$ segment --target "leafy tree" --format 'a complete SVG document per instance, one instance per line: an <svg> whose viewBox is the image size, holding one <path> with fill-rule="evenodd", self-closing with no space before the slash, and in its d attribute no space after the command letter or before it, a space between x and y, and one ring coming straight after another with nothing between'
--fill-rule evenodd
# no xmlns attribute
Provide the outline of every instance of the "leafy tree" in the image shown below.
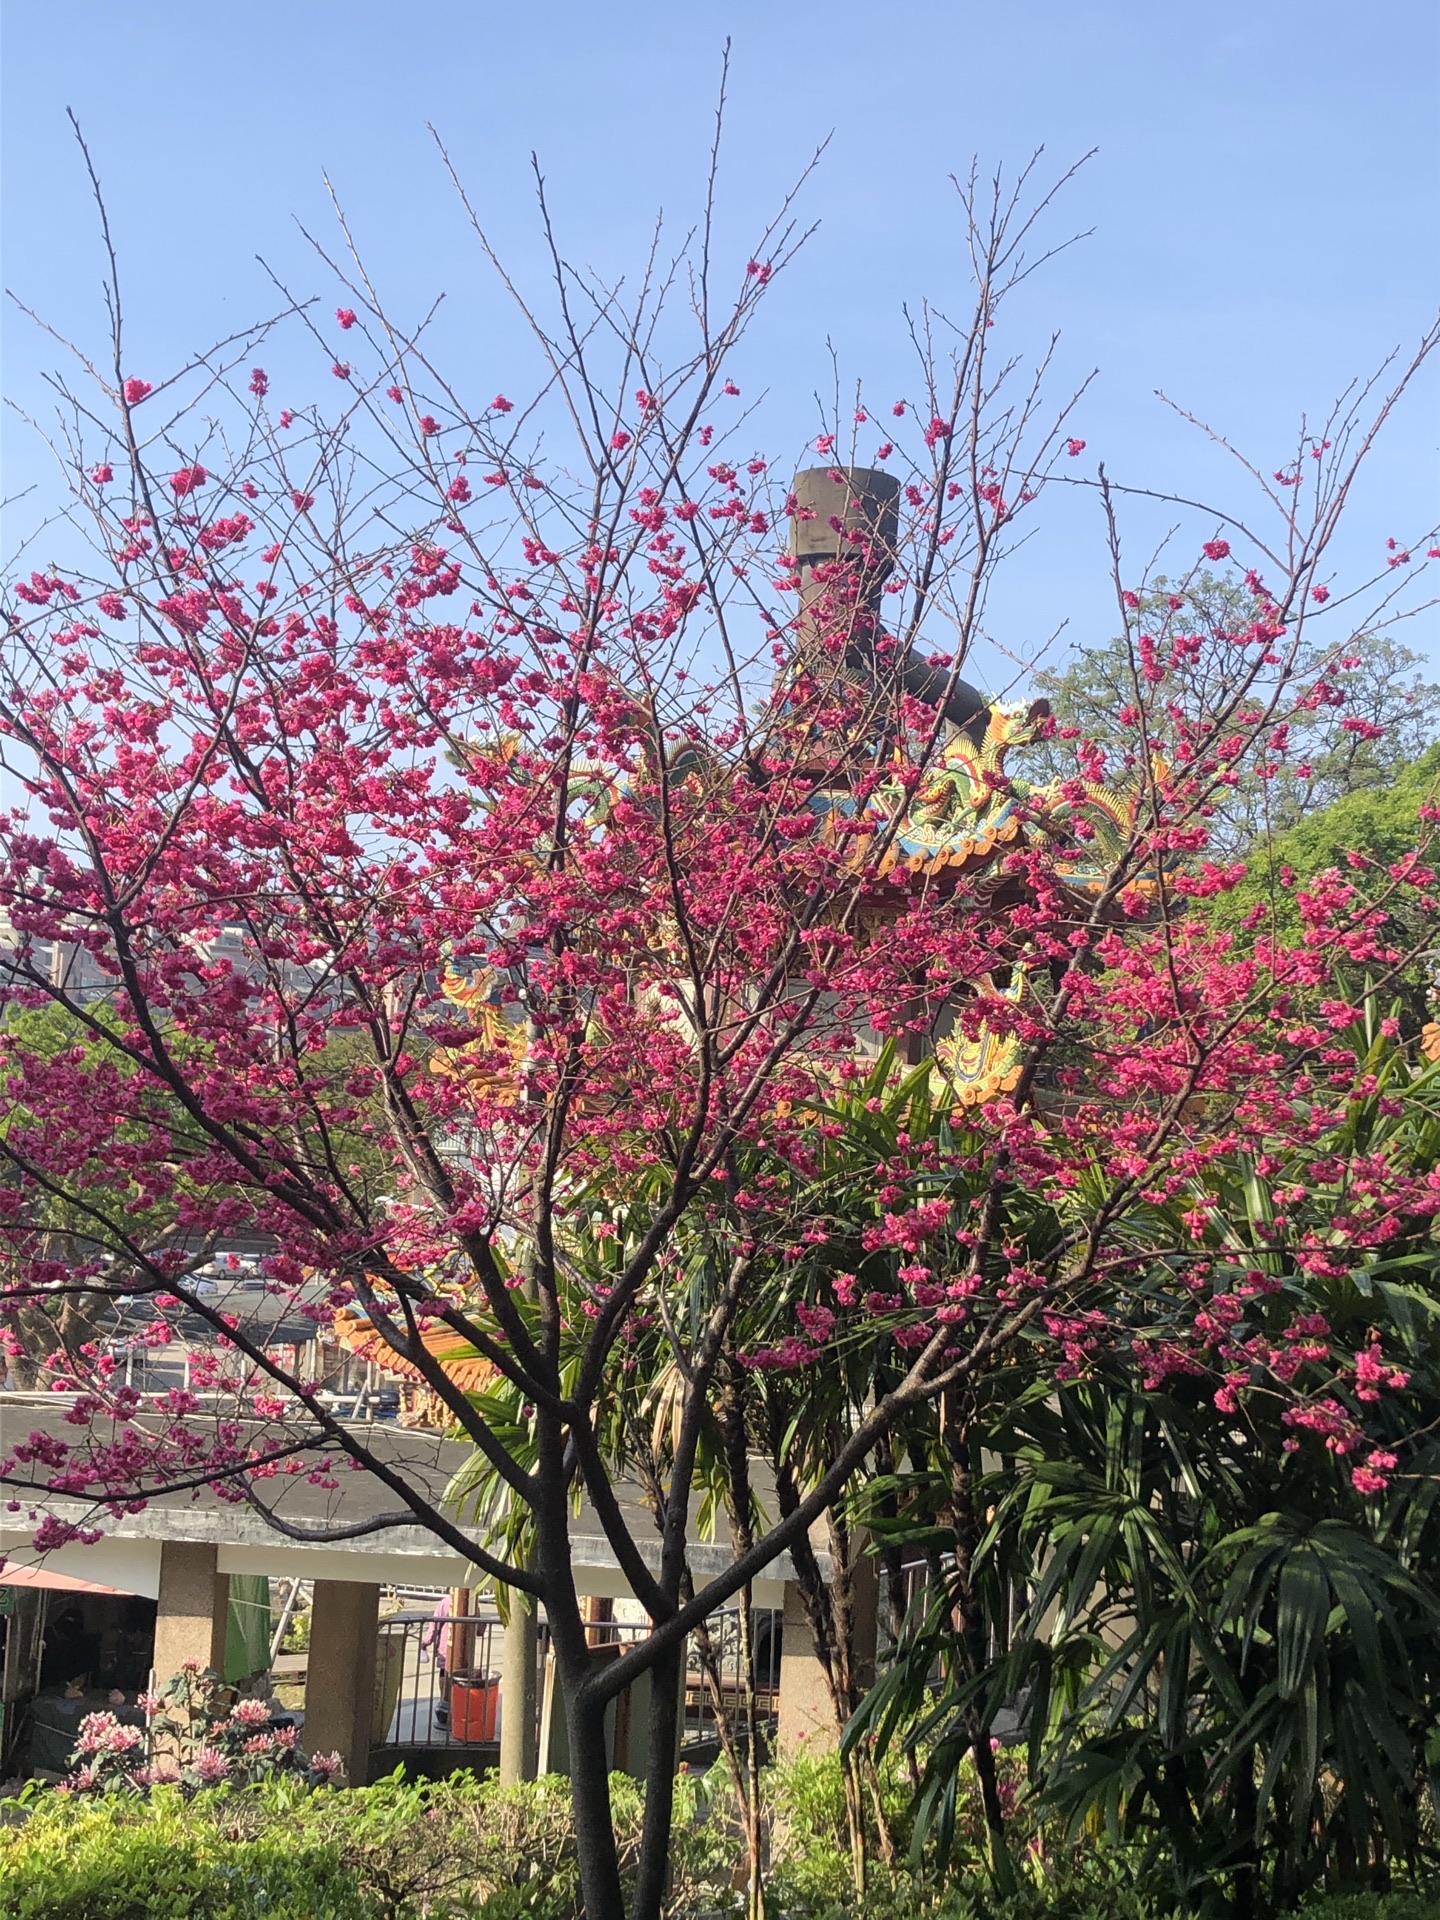
<svg viewBox="0 0 1440 1920"><path fill-rule="evenodd" d="M144 1113L134 1112L137 1089L131 1072L63 1005L7 1007L3 1024L17 1092L21 1084L37 1089L63 1075L77 1055L86 1062L91 1094L83 1122L90 1132L90 1152L76 1158L74 1179L36 1196L30 1219L39 1244L20 1269L29 1284L8 1318L2 1334L6 1362L17 1386L34 1387L57 1371L63 1376L114 1323L116 1294L125 1276L114 1271L114 1233L122 1223L138 1227L147 1244L158 1247L174 1237L184 1185L182 1110L155 1088L142 1095ZM21 1153L44 1121L42 1099L32 1105L13 1098L0 1129L13 1150ZM157 1126L169 1135L165 1154L155 1152ZM50 1268L48 1286L37 1269L36 1256ZM92 1017L103 1026L107 1016L102 1007Z"/></svg>
<svg viewBox="0 0 1440 1920"><path fill-rule="evenodd" d="M1384 783L1347 793L1250 848L1244 874L1233 888L1208 902L1207 911L1217 924L1234 928L1244 923L1274 926L1292 934L1301 924L1295 889L1329 871L1350 875L1358 869L1383 873L1412 857L1428 831L1426 809L1435 807L1440 789L1440 746L1439 742L1415 760L1396 767ZM1420 936L1430 910L1417 904L1412 929ZM1405 912L1409 904L1398 895L1393 906ZM1257 907L1263 916L1257 924L1254 918Z"/></svg>
<svg viewBox="0 0 1440 1920"><path fill-rule="evenodd" d="M1300 643L1276 648L1274 661L1257 674L1236 641L1273 602L1237 575L1200 567L1177 582L1158 575L1127 610L1126 632L1101 646L1080 648L1063 667L1038 673L1036 682L1052 705L1057 733L1029 752L1035 766L1049 778L1065 777L1072 757L1065 738L1073 728L1123 766L1136 752L1135 713L1148 702L1178 708L1191 726L1208 720L1244 728L1244 714L1264 713L1282 689L1301 683L1322 695L1311 706L1284 697L1270 734L1271 751L1231 770L1232 784L1217 787L1209 802L1211 847L1220 853L1247 853L1354 794L1381 797L1440 735L1440 685L1424 677L1425 659L1385 630L1332 633L1320 607L1309 614ZM1164 677L1149 681L1136 653L1136 637L1144 631L1169 643ZM1337 832L1358 816L1336 815Z"/></svg>
<svg viewBox="0 0 1440 1920"><path fill-rule="evenodd" d="M137 1406L99 1366L72 1366L74 1425L15 1443L0 1476L43 1509L42 1547L199 1475L246 1497L280 1537L336 1538L288 1519L271 1481L282 1456L365 1471L376 1500L366 1531L418 1524L496 1583L545 1608L564 1693L579 1874L589 1920L624 1911L604 1734L608 1703L648 1672L650 1769L631 1913L656 1920L665 1890L686 1637L836 1508L851 1478L919 1407L959 1411L1010 1355L1209 1350L1202 1293L1144 1280L1191 1232L1167 1207L1238 1135L1289 1161L1340 1121L1369 1067L1296 1027L1356 959L1404 957L1347 891L1306 902L1303 939L1254 958L1178 906L1221 772L1264 755L1280 710L1308 711L1309 682L1283 666L1264 710L1173 718L1191 757L1170 772L1140 751L1129 791L1095 794L1092 755L1050 794L1022 795L999 764L1024 715L987 709L958 679L993 579L1074 441L997 342L1045 196L972 178L962 191L976 282L973 314L879 434L869 416L823 434L795 493L747 443L731 357L795 250L788 212L755 243L722 309L708 217L675 274L697 294L676 319L660 257L628 288L557 265L557 313L532 321L546 380L531 403L469 403L357 273L325 351L334 410L271 403L256 330L167 377L131 364L113 272L106 370L73 412L100 440L61 453L74 484L67 563L36 567L6 593L0 737L21 804L0 817L0 903L19 939L8 968L15 1005L62 1007L88 1040L49 1054L0 1028L0 1063L27 1124L0 1134L6 1311L106 1283L95 1268L57 1277L47 1241L54 1206L83 1207L101 1160L160 1198L184 1128L178 1215L189 1232L266 1234L275 1291L364 1316L382 1348L421 1376L504 1493L504 1512L461 1513L320 1404L278 1355L194 1291L169 1226L102 1208L94 1229L129 1292L179 1300L222 1338L191 1369L205 1401ZM968 1045L999 1029L1016 1049L997 1099L952 1082L918 1136L898 1124L877 1161L831 1151L875 1032L908 1052L949 1021ZM746 1372L804 1374L847 1352L867 1398L834 1396L794 1450L794 1499L761 1520L732 1472L757 1421L724 1401ZM1319 446L1311 522L1286 507L1287 577L1235 645L1256 676L1318 575L1371 428L1358 417ZM585 1497L651 1626L597 1672L572 1568L573 1506ZM652 1448L655 1541L635 1529L617 1490L639 1454L612 1416L657 1325L668 1344L669 1426ZM1293 1299L1279 1300L1260 1367L1277 1402L1364 1430L1342 1401L1361 1363L1332 1341L1313 1375L1286 1375ZM692 1497L709 1433L728 1461L733 1553L705 1580L692 1568ZM1367 1230L1440 1204L1382 1140L1367 1158ZM106 1014L34 961L26 942L82 946L114 984ZM957 1548L970 1541L975 1510L958 1441L948 1488ZM499 1401L457 1383L436 1341L492 1368Z"/></svg>
<svg viewBox="0 0 1440 1920"><path fill-rule="evenodd" d="M83 1114L77 1116L72 1178L35 1195L19 1273L24 1297L16 1300L0 1333L0 1346L16 1385L29 1389L72 1372L107 1334L118 1333L117 1297L151 1291L146 1271L128 1264L119 1245L128 1239L157 1254L168 1250L185 1275L207 1270L227 1233L224 1213L208 1221L189 1166L206 1145L180 1102L166 1089L138 1082L133 1064L111 1044L117 1022L105 998L87 1001L84 1019L61 1002L28 1006L18 1001L5 1009L2 1028L15 1088L45 1089L83 1062L89 1097ZM350 1125L331 1117L330 1127L347 1158L352 1179L373 1197L393 1183L394 1169L379 1150L375 1128ZM37 1132L55 1125L41 1098L34 1106L15 1099L0 1124L13 1159L24 1157ZM344 1074L357 1062L357 1040L344 1030L328 1037L319 1051L327 1065ZM292 1124L302 1138L314 1118L301 1112ZM214 1208L221 1197L211 1191L205 1201Z"/></svg>

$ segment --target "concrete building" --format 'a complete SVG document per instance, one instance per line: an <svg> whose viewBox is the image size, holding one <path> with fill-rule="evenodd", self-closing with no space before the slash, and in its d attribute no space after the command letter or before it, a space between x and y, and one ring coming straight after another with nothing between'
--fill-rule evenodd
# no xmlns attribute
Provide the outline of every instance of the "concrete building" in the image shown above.
<svg viewBox="0 0 1440 1920"><path fill-rule="evenodd" d="M272 1583L304 1581L311 1596L302 1742L311 1752L339 1751L351 1783L362 1783L377 1765L390 1769L406 1742L386 1738L394 1714L395 1677L385 1667L392 1641L450 1630L414 1615L381 1621L381 1594L394 1590L470 1595L483 1605L484 1577L417 1524L385 1522L374 1531L327 1544L283 1535L249 1507L230 1504L208 1490L158 1500L136 1514L100 1521L88 1505L46 1497L31 1508L0 1512L0 1591L31 1596L13 1603L9 1634L19 1646L22 1620L35 1614L37 1582L57 1581L73 1613L78 1592L107 1593L154 1603L151 1669L159 1685L189 1661L222 1670L231 1582L239 1576L266 1575ZM545 1628L519 1607L508 1630L491 1629L498 1682L499 1740L493 1743L493 1716L471 1753L456 1753L453 1738L443 1743L449 1766L495 1761L515 1779L564 1764L563 1724L537 1643ZM823 1673L815 1658L788 1556L780 1555L753 1586L753 1605L766 1619L779 1743L834 1741L834 1723ZM573 1565L597 1646L618 1645L643 1627L643 1615L598 1524L584 1511L575 1525ZM301 1533L373 1522L394 1508L394 1496L367 1474L341 1471L333 1489L314 1486L303 1472L288 1481L274 1504L285 1525ZM366 1427L366 1442L418 1486L438 1497L468 1450L435 1434L378 1422ZM63 1431L64 1396L0 1394L0 1446L36 1429ZM30 1543L38 1514L105 1528L102 1539L37 1555ZM613 1717L615 1765L643 1772L644 1710L629 1711L623 1696ZM690 1548L694 1577L701 1582L729 1565L729 1549L700 1541ZM17 1654L5 1661L7 1723L26 1707L24 1663ZM629 1517L643 1542L647 1524L632 1502ZM32 1697L43 1649L37 1645L29 1676ZM645 1556L658 1566L658 1545Z"/></svg>

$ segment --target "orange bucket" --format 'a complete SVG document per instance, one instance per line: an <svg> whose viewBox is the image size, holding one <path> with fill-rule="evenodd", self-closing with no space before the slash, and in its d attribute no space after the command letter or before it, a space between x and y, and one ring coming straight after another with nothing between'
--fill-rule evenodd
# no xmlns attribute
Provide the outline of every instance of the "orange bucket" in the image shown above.
<svg viewBox="0 0 1440 1920"><path fill-rule="evenodd" d="M464 1742L490 1742L496 1738L500 1685L498 1677L474 1672L453 1675L450 1692L451 1737Z"/></svg>

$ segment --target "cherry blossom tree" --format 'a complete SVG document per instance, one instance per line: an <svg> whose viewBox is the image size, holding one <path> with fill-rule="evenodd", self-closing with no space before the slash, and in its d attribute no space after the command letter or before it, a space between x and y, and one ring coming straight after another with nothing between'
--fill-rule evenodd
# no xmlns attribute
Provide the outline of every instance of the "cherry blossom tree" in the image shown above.
<svg viewBox="0 0 1440 1920"><path fill-rule="evenodd" d="M1235 767L1264 761L1288 715L1331 697L1316 633L1339 509L1408 372L1299 447L1312 493L1266 481L1279 536L1230 527L1251 549L1231 698L1193 716L1165 698L1189 641L1177 621L1134 625L1146 582L1126 572L1113 487L1096 477L1134 678L1128 775L1082 738L1067 778L1027 795L1004 774L1006 733L1045 725L1041 707L998 708L963 682L996 573L1084 446L1047 373L1000 346L1009 295L1038 266L1053 197L1027 168L1016 183L962 182L960 231L974 275L969 318L924 317L913 391L874 410L863 394L818 435L802 490L753 447L733 358L803 240L789 201L743 261L717 256L710 198L695 236L622 287L572 269L553 236L551 307L520 300L545 372L530 399L473 404L346 255L333 321L289 302L329 366L330 406L272 396L257 328L169 375L130 362L113 249L108 353L67 394L58 451L73 486L62 555L6 589L0 723L12 796L0 822L9 1009L60 1008L75 1040L57 1047L8 1014L0 1038L13 1115L0 1137L5 1309L121 1291L209 1325L186 1391L142 1396L101 1339L52 1358L70 1432L42 1428L11 1448L2 1475L45 1546L93 1536L139 1501L201 1484L262 1514L280 1537L326 1541L413 1524L546 1613L565 1694L583 1894L593 1920L624 1910L605 1779L606 1703L648 1671L652 1765L633 1913L660 1912L686 1635L810 1532L906 1411L953 1394L1022 1341L1073 1367L1112 1345L1178 1364L1222 1338L1240 1281L1221 1260L1196 1264L1190 1290L1149 1290L1126 1222L1246 1139L1293 1152L1345 1107L1357 1066L1330 1033L1350 1017L1346 969L1394 970L1390 898L1430 900L1419 853L1377 877L1328 872L1299 899L1300 936L1234 942L1185 910L1236 877L1206 856L1206 814ZM195 1285L196 1267L239 1232L267 1239L266 1286L318 1322L349 1315L436 1395L496 1496L465 1518L324 1403L256 1331ZM884 1335L901 1357L767 1524L746 1526L723 1573L693 1576L691 1494L712 1403L736 1367L797 1373ZM936 1044L937 1102L954 1102L955 1125L877 1141L858 1240L824 1176L846 1100L881 1040L915 1065ZM574 1499L583 1494L651 1624L624 1656L594 1671L570 1560ZM1338 1394L1357 1357L1329 1347L1297 1376L1282 1315L1246 1360L1292 1400L1305 1443L1356 1444ZM1440 1198L1382 1155L1304 1258L1332 1264ZM672 1419L648 1486L654 1533L638 1535L618 1495L635 1456L612 1415L662 1345ZM293 1521L282 1496L292 1475L333 1487L342 1469L370 1476L377 1510L348 1526ZM955 1064L967 1047L1002 1051L1006 1069L983 1100ZM491 1369L488 1394L456 1383L457 1350Z"/></svg>

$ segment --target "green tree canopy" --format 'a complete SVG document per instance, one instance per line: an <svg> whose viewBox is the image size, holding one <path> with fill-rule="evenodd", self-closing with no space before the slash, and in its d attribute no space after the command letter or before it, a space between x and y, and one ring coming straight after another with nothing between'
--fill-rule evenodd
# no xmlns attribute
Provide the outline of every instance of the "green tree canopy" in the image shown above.
<svg viewBox="0 0 1440 1920"><path fill-rule="evenodd" d="M1363 632L1343 639L1311 616L1299 641L1283 739L1271 756L1274 770L1268 779L1253 764L1217 795L1210 824L1213 846L1220 852L1242 852L1356 793L1380 797L1440 734L1440 685L1424 677L1425 658L1384 632ZM1246 659L1231 637L1249 627L1261 604L1242 578L1203 570L1180 583L1159 576L1131 609L1132 631L1076 652L1065 669L1036 676L1057 717L1057 736L1030 751L1039 778L1061 778L1075 771L1071 728L1104 749L1116 768L1134 759L1138 734L1132 719L1138 688L1163 735L1167 708L1178 705L1194 723L1209 719L1221 726L1268 701L1285 671L1276 665L1241 692ZM1135 647L1142 632L1167 641L1165 679L1153 684L1137 678ZM1310 711L1294 711L1294 687L1323 680L1331 696ZM1337 822L1337 834L1350 823L1347 815Z"/></svg>
<svg viewBox="0 0 1440 1920"><path fill-rule="evenodd" d="M1296 886L1333 867L1345 871L1353 855L1387 868L1413 851L1426 837L1420 810L1440 795L1440 745L1439 741L1414 760L1398 767L1383 785L1368 785L1345 793L1248 849L1246 876L1233 891L1215 898L1209 909L1217 925L1238 927L1259 903L1268 901L1276 928L1291 933L1300 925L1294 899ZM1408 916L1413 920L1420 910L1417 903Z"/></svg>

